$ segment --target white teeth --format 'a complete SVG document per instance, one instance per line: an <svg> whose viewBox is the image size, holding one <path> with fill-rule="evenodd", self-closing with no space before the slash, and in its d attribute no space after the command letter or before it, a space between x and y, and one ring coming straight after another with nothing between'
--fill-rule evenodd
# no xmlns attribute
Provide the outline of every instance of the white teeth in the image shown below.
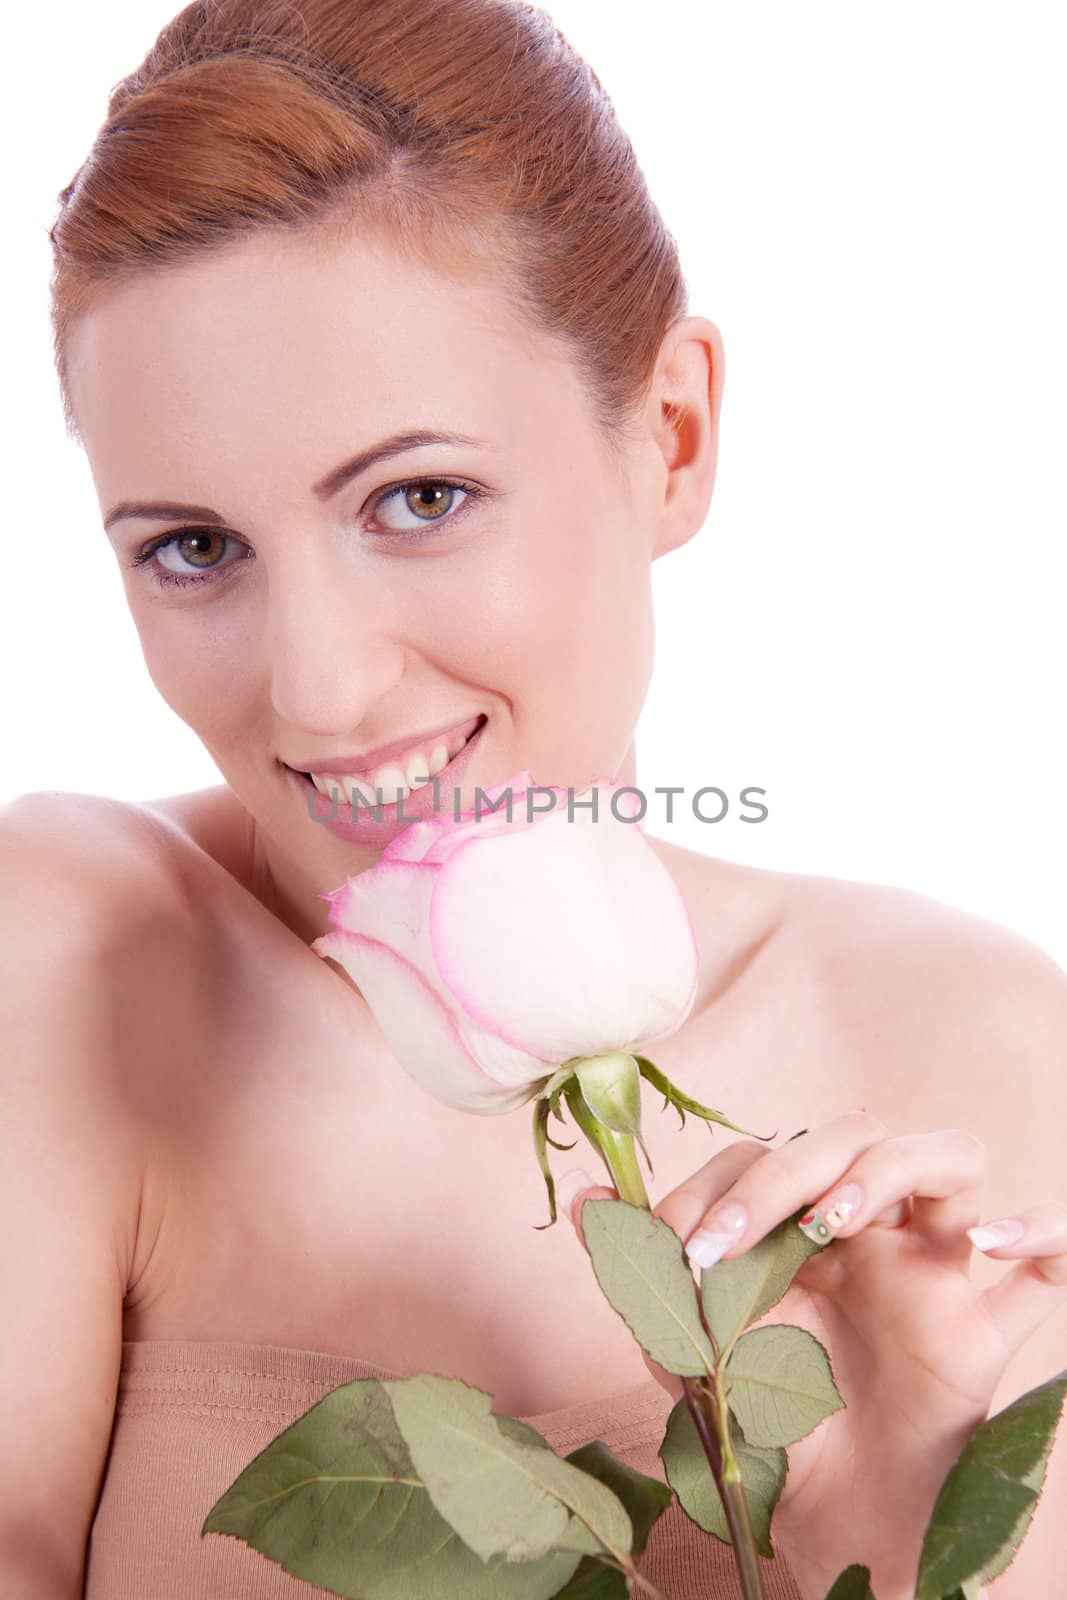
<svg viewBox="0 0 1067 1600"><path fill-rule="evenodd" d="M375 791L381 791L382 804L397 804L410 790L405 772L400 766L393 764L386 764L375 772L371 781Z"/></svg>
<svg viewBox="0 0 1067 1600"><path fill-rule="evenodd" d="M410 793L426 785L430 779L430 774L427 769L428 765L427 759L421 755L411 757L405 767L405 777Z"/></svg>
<svg viewBox="0 0 1067 1600"><path fill-rule="evenodd" d="M435 743L428 756L421 750L412 750L403 767L396 763L385 763L371 775L358 778L351 775L336 775L328 773L311 773L310 777L317 790L328 798L337 790L339 801L342 795L348 805L352 805L354 796L361 795L365 803L372 806L397 803L408 794L424 786L452 760L468 741L468 737L457 734Z"/></svg>

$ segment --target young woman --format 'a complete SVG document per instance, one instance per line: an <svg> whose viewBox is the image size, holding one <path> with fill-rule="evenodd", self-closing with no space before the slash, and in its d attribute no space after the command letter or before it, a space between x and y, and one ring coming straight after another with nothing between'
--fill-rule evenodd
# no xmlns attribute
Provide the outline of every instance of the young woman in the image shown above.
<svg viewBox="0 0 1067 1600"><path fill-rule="evenodd" d="M1 1199L8 1219L0 1467L0 1588L9 1600L225 1600L315 1592L235 1540L198 1535L209 1507L265 1443L329 1389L358 1375L438 1370L487 1388L499 1410L532 1419L560 1450L595 1436L649 1472L672 1399L599 1291L571 1228L535 1232L545 1200L524 1117L467 1118L434 1102L398 1068L355 986L307 947L328 926L323 892L372 864L402 826L395 807L347 832L311 821L308 791L347 774L384 786L429 761L445 805L528 768L539 782L582 788L599 772L637 783L633 735L652 667L651 564L700 530L713 492L724 363L718 328L690 312L676 253L600 86L541 11L506 0L202 0L181 12L112 97L107 118L53 228L55 355L70 430L84 447L153 682L219 764L221 787L134 805L74 793L27 793L2 813L7 962ZM701 982L691 1017L655 1056L678 1083L756 1129L783 1132L774 1149L717 1131L714 1157L665 1118L646 1119L661 1211L702 1261L740 1252L806 1202L835 1214L842 1240L810 1263L772 1320L807 1321L828 1343L847 1407L792 1450L767 1594L818 1600L850 1560L870 1563L879 1600L910 1598L920 1537L943 1473L981 1417L1064 1366L1067 1232L1059 1149L1067 1108L1067 981L1051 959L1010 933L907 892L740 867L655 840L689 907L701 951ZM737 1593L730 1554L671 1509L656 1526L644 1567L671 1599ZM1049 1591L1067 1485L1061 1442L1030 1541L993 1592L998 1600ZM966 1228L1017 1217L997 1264L975 1255ZM407 820L430 808L426 787L404 800Z"/></svg>

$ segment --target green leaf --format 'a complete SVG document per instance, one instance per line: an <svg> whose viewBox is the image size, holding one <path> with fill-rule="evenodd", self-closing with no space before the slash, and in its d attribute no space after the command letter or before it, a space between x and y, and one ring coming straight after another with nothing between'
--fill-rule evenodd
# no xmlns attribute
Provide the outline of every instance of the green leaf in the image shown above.
<svg viewBox="0 0 1067 1600"><path fill-rule="evenodd" d="M809 1256L823 1248L808 1237L795 1225L804 1208L775 1228L740 1256L719 1262L701 1273L701 1293L705 1320L721 1352L748 1326L759 1319L784 1296L797 1272Z"/></svg>
<svg viewBox="0 0 1067 1600"><path fill-rule="evenodd" d="M644 1474L616 1458L600 1440L582 1446L568 1454L566 1459L570 1464L594 1477L615 1494L627 1512L633 1531L631 1554L636 1557L644 1553L651 1529L658 1518L672 1503L671 1489L659 1479Z"/></svg>
<svg viewBox="0 0 1067 1600"><path fill-rule="evenodd" d="M752 1330L739 1338L725 1371L728 1403L740 1422L748 1442L762 1446L789 1445L812 1431L824 1418L845 1406L834 1381L829 1358L822 1344L804 1328L778 1324Z"/></svg>
<svg viewBox="0 0 1067 1600"><path fill-rule="evenodd" d="M574 1467L549 1450L517 1439L514 1418L509 1430L491 1412L491 1395L456 1379L421 1373L411 1378L383 1383L414 1465L436 1509L483 1560L502 1553L510 1561L534 1560L556 1549L588 1554L604 1550L625 1561L632 1545L632 1525L618 1498L599 1481Z"/></svg>
<svg viewBox="0 0 1067 1600"><path fill-rule="evenodd" d="M875 1600L870 1584L870 1570L865 1566L853 1564L842 1572L826 1596L824 1600Z"/></svg>
<svg viewBox="0 0 1067 1600"><path fill-rule="evenodd" d="M686 1401L682 1397L673 1408L659 1453L671 1485L683 1510L700 1528L730 1545L732 1540L722 1502ZM786 1478L787 1458L784 1449L748 1445L735 1419L731 1441L739 1466L758 1550L769 1559L774 1553L770 1538L771 1518Z"/></svg>
<svg viewBox="0 0 1067 1600"><path fill-rule="evenodd" d="M665 1370L683 1376L709 1376L714 1369L715 1351L701 1322L696 1286L680 1239L668 1225L645 1209L621 1200L588 1200L582 1208L582 1231L600 1287L644 1350Z"/></svg>
<svg viewBox="0 0 1067 1600"><path fill-rule="evenodd" d="M594 1557L585 1557L570 1582L560 1592L556 1600L626 1600L631 1592L631 1587L626 1577L616 1569L607 1567Z"/></svg>
<svg viewBox="0 0 1067 1600"><path fill-rule="evenodd" d="M1018 1398L976 1429L943 1482L926 1532L920 1558L917 1591L918 1600L934 1600L977 1577L983 1583L1004 1570L1014 1556L1026 1532L1041 1489L1067 1387L1067 1369Z"/></svg>
<svg viewBox="0 0 1067 1600"><path fill-rule="evenodd" d="M200 1531L238 1538L292 1575L350 1600L435 1600L550 1600L574 1573L580 1558L573 1552L554 1553L536 1562L509 1565L502 1556L483 1563L439 1514L416 1473L381 1382L360 1379L334 1389L265 1447L212 1507Z"/></svg>

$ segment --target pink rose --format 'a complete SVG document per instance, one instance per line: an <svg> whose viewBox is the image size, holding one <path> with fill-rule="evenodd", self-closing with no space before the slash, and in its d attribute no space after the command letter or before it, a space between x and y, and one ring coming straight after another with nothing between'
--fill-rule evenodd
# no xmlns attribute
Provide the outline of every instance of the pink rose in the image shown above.
<svg viewBox="0 0 1067 1600"><path fill-rule="evenodd" d="M377 864L327 895L333 929L312 942L312 951L337 961L354 979L400 1064L436 1098L460 1110L499 1115L529 1101L564 1061L616 1051L634 1051L677 1030L692 1009L697 987L698 951L688 911L677 887L633 816L637 801L628 791L611 804L614 779L598 779L573 801L573 820L568 820L567 790L535 785L528 770L485 792L491 801L512 790L512 821L503 810L416 821L390 843ZM555 805L527 820L527 789L535 805ZM597 788L597 821L583 806Z"/></svg>

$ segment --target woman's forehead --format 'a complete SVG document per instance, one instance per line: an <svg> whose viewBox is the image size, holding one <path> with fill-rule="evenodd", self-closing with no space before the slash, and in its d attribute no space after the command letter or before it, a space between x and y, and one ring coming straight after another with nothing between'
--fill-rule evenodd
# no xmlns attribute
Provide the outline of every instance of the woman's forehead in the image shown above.
<svg viewBox="0 0 1067 1600"><path fill-rule="evenodd" d="M392 435L423 432L462 434L481 444L400 454L376 468L376 479L427 470L486 476L500 487L524 483L531 506L556 486L593 485L617 476L618 462L604 446L579 369L559 341L537 331L488 273L446 274L376 242L347 241L332 248L274 235L252 239L180 267L143 274L107 291L74 329L69 346L69 389L103 516L125 502L169 502L217 507L224 520L261 528L287 515L321 514L312 487L341 463ZM368 474L326 506L326 516L375 484Z"/></svg>
<svg viewBox="0 0 1067 1600"><path fill-rule="evenodd" d="M103 294L72 332L69 347L70 390L87 451L108 477L144 457L158 464L174 451L230 449L329 456L331 447L418 427L454 430L492 441L547 427L573 426L586 412L577 373L559 344L532 327L486 274L449 275L375 242L351 240L329 249L281 235L250 239L191 263L137 276Z"/></svg>

